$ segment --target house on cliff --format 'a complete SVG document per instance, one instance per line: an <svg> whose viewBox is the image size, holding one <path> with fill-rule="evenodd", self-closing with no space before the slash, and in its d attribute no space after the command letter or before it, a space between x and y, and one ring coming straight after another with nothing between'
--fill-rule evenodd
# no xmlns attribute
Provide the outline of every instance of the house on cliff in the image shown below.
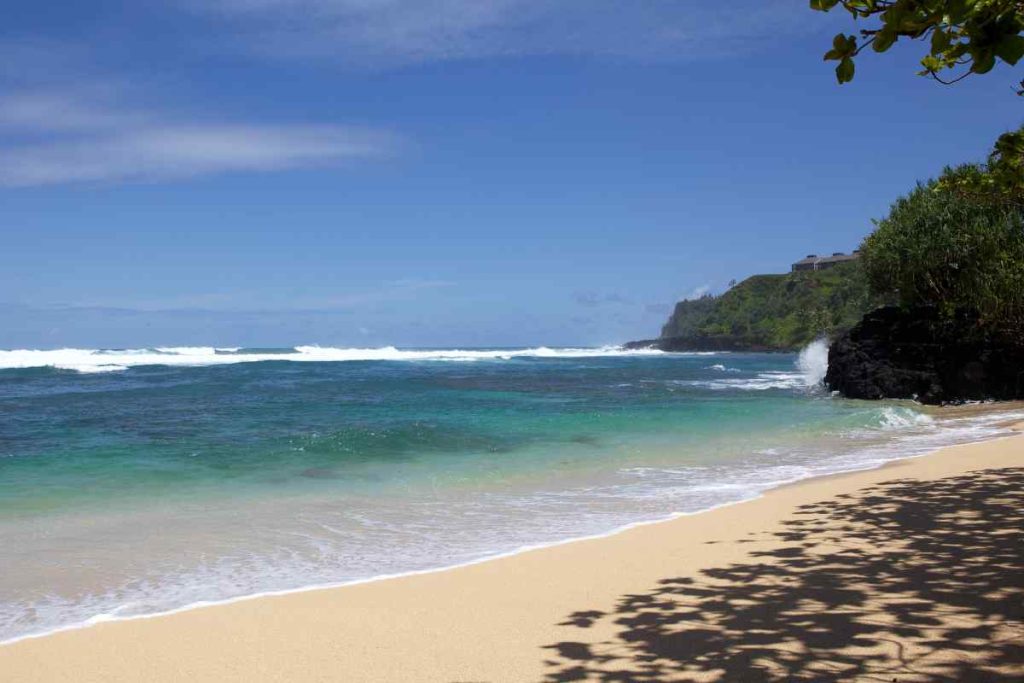
<svg viewBox="0 0 1024 683"><path fill-rule="evenodd" d="M856 250L850 254L845 254L841 252L836 252L829 256L820 256L812 254L792 264L791 269L792 272L810 271L816 271L828 269L842 263L857 260L860 255L859 250Z"/></svg>

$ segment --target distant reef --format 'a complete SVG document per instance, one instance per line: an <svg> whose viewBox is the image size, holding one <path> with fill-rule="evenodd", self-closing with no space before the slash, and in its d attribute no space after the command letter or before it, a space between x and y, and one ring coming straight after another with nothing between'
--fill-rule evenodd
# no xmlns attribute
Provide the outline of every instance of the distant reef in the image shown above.
<svg viewBox="0 0 1024 683"><path fill-rule="evenodd" d="M847 397L867 399L896 398L914 399L927 404L955 403L970 400L1003 400L1024 398L1024 341L994 332L982 324L977 313L963 309L951 316L943 315L934 307L899 308L885 307L869 313L849 331L839 336L830 348L825 385Z"/></svg>
<svg viewBox="0 0 1024 683"><path fill-rule="evenodd" d="M872 296L859 261L838 264L826 270L798 271L785 274L754 275L733 286L723 294L678 302L671 316L663 327L659 338L627 343L626 348L657 348L668 351L790 351L799 349L824 334L833 337L850 328L867 312L886 302Z"/></svg>

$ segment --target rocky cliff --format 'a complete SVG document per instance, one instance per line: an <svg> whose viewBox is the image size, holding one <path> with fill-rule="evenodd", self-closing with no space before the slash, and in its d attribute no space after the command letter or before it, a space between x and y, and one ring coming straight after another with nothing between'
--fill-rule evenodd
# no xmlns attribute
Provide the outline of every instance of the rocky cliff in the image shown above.
<svg viewBox="0 0 1024 683"><path fill-rule="evenodd" d="M794 351L823 335L833 336L853 326L863 314L886 302L871 294L859 262L849 262L827 270L751 276L720 295L678 302L673 313L664 326L659 339L633 343L670 350Z"/></svg>

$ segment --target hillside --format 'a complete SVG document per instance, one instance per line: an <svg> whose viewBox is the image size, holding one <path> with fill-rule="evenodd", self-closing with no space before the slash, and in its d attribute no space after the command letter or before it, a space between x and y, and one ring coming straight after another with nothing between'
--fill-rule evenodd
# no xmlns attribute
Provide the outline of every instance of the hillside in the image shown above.
<svg viewBox="0 0 1024 683"><path fill-rule="evenodd" d="M828 270L781 274L757 275L750 277L718 296L678 302L659 339L632 344L637 345L646 343L673 350L795 350L824 334L832 336L853 326L868 311L887 302L872 296L859 262L842 263Z"/></svg>

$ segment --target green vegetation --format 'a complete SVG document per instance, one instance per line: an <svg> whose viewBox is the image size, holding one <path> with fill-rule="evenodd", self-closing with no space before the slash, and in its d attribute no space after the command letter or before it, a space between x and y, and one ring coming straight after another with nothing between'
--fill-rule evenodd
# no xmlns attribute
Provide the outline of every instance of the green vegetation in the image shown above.
<svg viewBox="0 0 1024 683"><path fill-rule="evenodd" d="M982 331L993 331L1024 346L1024 127L1000 136L985 164L969 164L946 169L938 179L924 183L894 203L889 214L861 246L861 260L839 264L827 270L751 276L722 295L679 302L661 334L661 339L676 339L679 347L795 349L822 335L834 336L857 323L864 314L879 306L896 302L906 307L933 306L946 320L959 311L976 312Z"/></svg>
<svg viewBox="0 0 1024 683"><path fill-rule="evenodd" d="M893 295L905 306L935 306L948 317L958 309L978 311L983 324L1018 339L1024 337L1024 205L989 177L987 168L982 166L964 166L954 169L947 169L939 179L920 184L910 193L893 204L890 213L865 241L862 248L864 267L872 291L880 296Z"/></svg>
<svg viewBox="0 0 1024 683"><path fill-rule="evenodd" d="M836 75L840 84L854 79L854 58L869 45L876 52L884 52L902 38L927 42L929 50L921 60L923 69L920 73L945 84L953 83L969 75L988 73L999 60L1014 65L1024 56L1024 4L1018 0L810 0L810 9L827 12L838 6L847 11L856 20L878 21L871 28L860 30L860 37L840 33L834 39L832 49L825 54L825 61L837 60Z"/></svg>
<svg viewBox="0 0 1024 683"><path fill-rule="evenodd" d="M677 303L669 319L663 327L661 333L661 337L669 337L682 336L689 337L701 334L701 326L713 311L720 297L705 295L697 299L682 300Z"/></svg>
<svg viewBox="0 0 1024 683"><path fill-rule="evenodd" d="M679 302L662 331L662 337L695 337L728 338L742 345L753 345L780 350L792 350L803 346L824 334L832 335L855 324L864 313L885 302L884 297L872 296L862 268L858 262L841 263L828 270L752 276L719 296Z"/></svg>
<svg viewBox="0 0 1024 683"><path fill-rule="evenodd" d="M967 164L954 169L947 168L936 184L936 190L952 192L956 196L973 203L1002 204L1013 204L1024 207L1024 127L1015 130L1005 133L998 138L986 164Z"/></svg>

